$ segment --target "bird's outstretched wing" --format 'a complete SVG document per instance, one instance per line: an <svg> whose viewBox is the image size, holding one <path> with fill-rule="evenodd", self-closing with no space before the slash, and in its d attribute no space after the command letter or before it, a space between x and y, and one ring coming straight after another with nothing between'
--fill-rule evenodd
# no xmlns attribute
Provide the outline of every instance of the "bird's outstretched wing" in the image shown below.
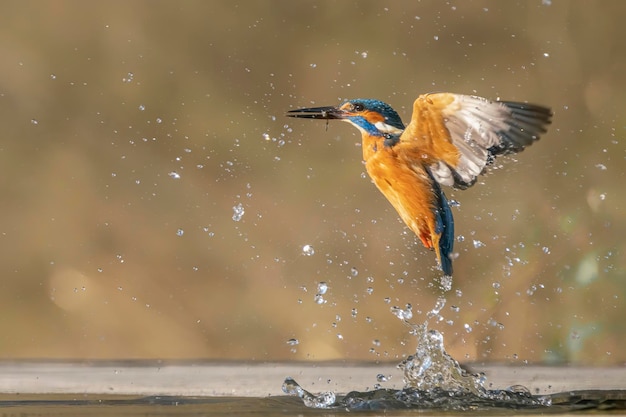
<svg viewBox="0 0 626 417"><path fill-rule="evenodd" d="M480 97L447 93L421 94L414 103L412 119L400 138L400 143L407 145L414 144L418 146L433 178L440 184L462 189L470 187L493 159L497 155L519 152L539 139L540 135L546 132L546 127L551 121L552 113L550 109L539 105L504 101L491 101Z"/></svg>

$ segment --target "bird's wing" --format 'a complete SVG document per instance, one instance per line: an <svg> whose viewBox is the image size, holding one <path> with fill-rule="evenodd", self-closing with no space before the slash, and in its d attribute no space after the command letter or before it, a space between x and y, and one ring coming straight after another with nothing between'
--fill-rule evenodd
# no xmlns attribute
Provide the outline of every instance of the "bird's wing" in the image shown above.
<svg viewBox="0 0 626 417"><path fill-rule="evenodd" d="M400 142L414 142L432 160L428 169L438 183L463 189L473 185L477 177L493 159L497 155L519 152L537 140L541 134L545 133L552 116L551 110L542 106L524 103L501 101L491 101L480 97L447 93L423 94L414 103L412 120L400 138Z"/></svg>

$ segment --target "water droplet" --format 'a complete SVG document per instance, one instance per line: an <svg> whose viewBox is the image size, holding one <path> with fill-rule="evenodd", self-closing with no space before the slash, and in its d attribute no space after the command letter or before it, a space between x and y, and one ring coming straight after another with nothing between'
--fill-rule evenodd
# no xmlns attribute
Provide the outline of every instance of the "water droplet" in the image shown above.
<svg viewBox="0 0 626 417"><path fill-rule="evenodd" d="M235 206L233 206L233 214L232 219L235 221L240 221L243 217L245 213L245 209L241 203L240 203Z"/></svg>
<svg viewBox="0 0 626 417"><path fill-rule="evenodd" d="M475 248L480 248L486 246L482 241L477 240L473 240L473 244Z"/></svg>
<svg viewBox="0 0 626 417"><path fill-rule="evenodd" d="M382 374L377 374L376 378L377 382L387 382L389 378Z"/></svg>
<svg viewBox="0 0 626 417"><path fill-rule="evenodd" d="M490 318L487 323L490 326L498 328L500 330L504 330L505 326L501 323L498 322L492 318Z"/></svg>
<svg viewBox="0 0 626 417"><path fill-rule="evenodd" d="M317 290L318 294L323 295L324 293L325 295L328 290L328 285L326 282L322 281L323 282L319 282L317 286Z"/></svg>
<svg viewBox="0 0 626 417"><path fill-rule="evenodd" d="M122 82L127 83L129 83L133 81L134 75L132 72L128 72L126 76L122 78Z"/></svg>
<svg viewBox="0 0 626 417"><path fill-rule="evenodd" d="M432 310L427 313L427 317L431 318L437 316L444 307L446 303L446 299L443 297L439 297L435 305Z"/></svg>
<svg viewBox="0 0 626 417"><path fill-rule="evenodd" d="M145 110L145 106L142 104L138 106L138 108L140 111L144 111Z"/></svg>
<svg viewBox="0 0 626 417"><path fill-rule="evenodd" d="M38 125L39 121L38 123L38 120L34 119L31 119L31 124L36 125Z"/></svg>
<svg viewBox="0 0 626 417"><path fill-rule="evenodd" d="M176 233L176 235L180 237L184 235L184 230L182 229L178 229Z"/></svg>
<svg viewBox="0 0 626 417"><path fill-rule="evenodd" d="M302 253L306 256L310 256L314 255L315 251L312 245L306 244L302 247Z"/></svg>
<svg viewBox="0 0 626 417"><path fill-rule="evenodd" d="M326 303L326 301L321 294L316 294L314 297L314 302L319 305Z"/></svg>
<svg viewBox="0 0 626 417"><path fill-rule="evenodd" d="M57 78L55 74L51 74L50 77L53 81L54 80Z"/></svg>
<svg viewBox="0 0 626 417"><path fill-rule="evenodd" d="M452 288L453 280L452 276L448 275L442 275L439 281L440 281L440 288L444 291L446 292L451 290Z"/></svg>
<svg viewBox="0 0 626 417"><path fill-rule="evenodd" d="M291 346L294 346L299 344L299 340L295 338L288 339L286 343Z"/></svg>
<svg viewBox="0 0 626 417"><path fill-rule="evenodd" d="M395 306L391 307L391 312L397 317L402 320L407 320L411 319L413 315L412 311L412 307L411 304L407 304L405 308L405 309Z"/></svg>
<svg viewBox="0 0 626 417"><path fill-rule="evenodd" d="M354 277L358 276L358 272L357 268L353 267L351 269L351 273L352 277Z"/></svg>

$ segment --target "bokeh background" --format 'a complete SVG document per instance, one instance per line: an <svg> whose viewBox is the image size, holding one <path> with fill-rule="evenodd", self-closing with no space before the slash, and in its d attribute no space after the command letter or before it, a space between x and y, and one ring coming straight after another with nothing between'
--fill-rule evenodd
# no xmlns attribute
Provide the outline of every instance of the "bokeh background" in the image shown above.
<svg viewBox="0 0 626 417"><path fill-rule="evenodd" d="M0 243L0 358L311 360L333 359L395 361L415 351L415 340L390 308L412 306L413 322L422 323L441 297L446 304L428 325L443 332L447 349L460 361L531 362L616 365L626 362L626 191L626 45L626 2L548 1L240 1L19 1L3 1L0 19ZM460 205L454 209L458 239L453 289L442 290L433 254L425 250L363 173L359 133L348 125L285 118L285 110L312 105L331 105L356 97L378 98L391 104L408 122L413 100L422 92L445 91L540 103L554 108L554 122L542 140L516 157L500 160L471 190L445 192Z"/></svg>

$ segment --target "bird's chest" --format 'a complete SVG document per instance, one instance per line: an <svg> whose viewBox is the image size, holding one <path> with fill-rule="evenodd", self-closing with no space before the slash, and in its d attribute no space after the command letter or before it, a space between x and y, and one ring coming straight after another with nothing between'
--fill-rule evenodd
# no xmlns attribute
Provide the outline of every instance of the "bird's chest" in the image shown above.
<svg viewBox="0 0 626 417"><path fill-rule="evenodd" d="M412 195L419 189L426 189L430 190L430 179L423 166L420 161L414 161L392 151L392 149L384 148L370 155L365 161L367 172L381 190L386 194L386 191Z"/></svg>
<svg viewBox="0 0 626 417"><path fill-rule="evenodd" d="M411 229L416 230L420 226L414 222L419 219L423 219L432 213L433 195L431 180L423 166L422 161L415 160L407 155L388 147L379 146L367 154L364 153L366 169L375 184L390 202Z"/></svg>

